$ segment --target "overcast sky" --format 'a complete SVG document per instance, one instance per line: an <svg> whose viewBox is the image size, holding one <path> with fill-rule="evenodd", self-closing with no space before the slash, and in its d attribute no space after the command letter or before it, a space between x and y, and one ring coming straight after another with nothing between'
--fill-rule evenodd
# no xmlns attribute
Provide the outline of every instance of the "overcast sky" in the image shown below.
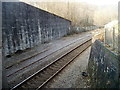
<svg viewBox="0 0 120 90"><path fill-rule="evenodd" d="M120 0L75 0L78 1L82 1L86 2L97 5L105 5L118 4L118 3Z"/></svg>
<svg viewBox="0 0 120 90"><path fill-rule="evenodd" d="M118 3L120 0L1 0L4 1L26 1L39 2L43 1L44 2L69 2L67 1L74 2L86 2L91 4L100 5L109 5L118 4Z"/></svg>

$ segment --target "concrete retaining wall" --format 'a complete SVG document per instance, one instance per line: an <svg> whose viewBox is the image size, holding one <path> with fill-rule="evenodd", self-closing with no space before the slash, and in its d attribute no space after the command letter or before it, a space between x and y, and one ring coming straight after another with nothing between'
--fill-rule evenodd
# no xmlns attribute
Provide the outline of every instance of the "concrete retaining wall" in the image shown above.
<svg viewBox="0 0 120 90"><path fill-rule="evenodd" d="M118 55L115 54L105 47L103 45L100 41L96 40L94 44L93 43L92 47L89 60L88 68L88 72L90 76L90 83L92 88L119 88L119 62Z"/></svg>
<svg viewBox="0 0 120 90"><path fill-rule="evenodd" d="M118 30L118 21L116 20L113 21L105 25L105 33L104 37L105 35L104 43L107 45L113 50L118 53L119 52L118 49L118 44L119 46L118 42L118 38L119 40L118 35L119 35Z"/></svg>
<svg viewBox="0 0 120 90"><path fill-rule="evenodd" d="M71 23L70 21L63 18L59 17L55 15L39 9L30 5L26 4L22 2L3 2L2 5L2 25L3 45L3 49L5 56L8 55L10 55L18 51L19 50L25 50L25 49L33 47L39 44L40 43L48 42L48 41L59 38L65 35L69 32L69 28Z"/></svg>
<svg viewBox="0 0 120 90"><path fill-rule="evenodd" d="M100 28L96 26L91 26L83 27L71 26L70 31L70 33L74 33L75 32L76 33L85 32L93 30Z"/></svg>

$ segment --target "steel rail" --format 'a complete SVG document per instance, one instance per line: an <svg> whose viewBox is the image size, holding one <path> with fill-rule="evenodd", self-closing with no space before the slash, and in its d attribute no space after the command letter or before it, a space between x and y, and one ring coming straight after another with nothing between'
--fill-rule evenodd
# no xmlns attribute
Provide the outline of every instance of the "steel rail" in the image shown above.
<svg viewBox="0 0 120 90"><path fill-rule="evenodd" d="M24 80L12 88L10 89L13 90L19 87L32 78L41 72L45 69L47 68L62 58L70 53L77 48L81 46L90 41L92 40L90 39L86 41L80 45L78 45L74 48L62 55L58 58L44 67L35 73L33 74L29 77ZM47 80L41 85L37 88L40 89L42 87L50 80L59 72L66 66L71 62L74 60L72 59L59 70ZM81 53L88 48L87 46L86 49L84 49ZM75 57L73 58L75 59L80 53ZM89 44L89 46L90 46L90 45Z"/></svg>
<svg viewBox="0 0 120 90"><path fill-rule="evenodd" d="M10 74L6 75L7 77L9 77L16 73L40 61L43 59L66 47L69 46L72 44L82 39L85 37L76 40L75 41L49 54L49 55L47 55L36 61L33 62L26 66L25 66L21 68L20 69ZM91 37L88 34L87 37ZM37 55L33 56L34 57ZM38 54L37 54L38 55ZM31 57L32 58L32 57ZM30 58L29 59L30 59Z"/></svg>

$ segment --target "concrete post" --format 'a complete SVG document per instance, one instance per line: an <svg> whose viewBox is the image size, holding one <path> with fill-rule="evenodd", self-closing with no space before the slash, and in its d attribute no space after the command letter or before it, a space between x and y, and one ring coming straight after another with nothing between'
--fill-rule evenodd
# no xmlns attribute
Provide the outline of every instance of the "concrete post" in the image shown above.
<svg viewBox="0 0 120 90"><path fill-rule="evenodd" d="M119 0L118 7L118 53L120 53L120 2ZM120 64L119 65L119 89L120 87ZM118 58L119 62L120 63L120 55Z"/></svg>
<svg viewBox="0 0 120 90"><path fill-rule="evenodd" d="M118 4L118 51L120 54L120 1Z"/></svg>
<svg viewBox="0 0 120 90"><path fill-rule="evenodd" d="M104 29L104 46L106 43L106 29Z"/></svg>
<svg viewBox="0 0 120 90"><path fill-rule="evenodd" d="M0 2L0 49L2 46L2 2Z"/></svg>
<svg viewBox="0 0 120 90"><path fill-rule="evenodd" d="M112 45L113 51L115 48L115 42L116 44L115 39L115 28L113 26L113 40Z"/></svg>

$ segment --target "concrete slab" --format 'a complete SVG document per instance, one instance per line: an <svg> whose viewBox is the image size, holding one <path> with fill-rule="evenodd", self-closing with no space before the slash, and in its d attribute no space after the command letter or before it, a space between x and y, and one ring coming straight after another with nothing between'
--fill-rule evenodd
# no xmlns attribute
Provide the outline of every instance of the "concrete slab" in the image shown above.
<svg viewBox="0 0 120 90"><path fill-rule="evenodd" d="M89 60L88 70L90 78L91 89L92 88L119 88L119 63L120 63L118 57L120 56L118 55L107 48L105 47L103 43L97 40L96 40L94 44L93 43L92 47Z"/></svg>

